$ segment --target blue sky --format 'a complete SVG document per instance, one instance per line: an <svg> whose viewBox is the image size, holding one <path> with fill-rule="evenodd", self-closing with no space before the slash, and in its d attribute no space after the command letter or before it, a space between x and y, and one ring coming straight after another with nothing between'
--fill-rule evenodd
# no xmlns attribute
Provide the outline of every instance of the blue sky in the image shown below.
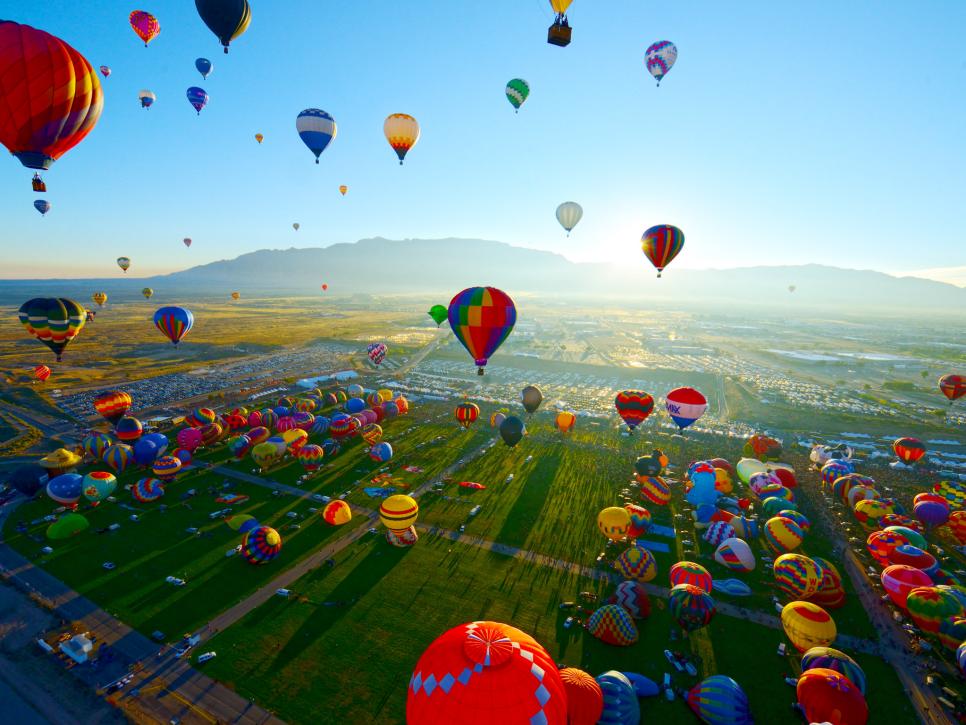
<svg viewBox="0 0 966 725"><path fill-rule="evenodd" d="M34 211L29 172L11 157L0 157L0 277L111 276L117 255L134 259L129 276L157 274L262 248L319 246L373 236L486 238L557 251L570 258L646 265L638 246L642 231L655 223L673 223L685 231L687 243L675 266L712 267L815 262L896 272L966 266L966 50L962 43L966 2L841 3L574 1L570 14L575 40L564 50L544 42L551 15L547 0L427 1L400 4L386 0L253 0L253 24L225 56L189 1L154 0L138 6L159 16L163 32L146 50L127 25L130 1L0 0L0 16L40 27L65 39L96 65L109 64L104 115L88 139L61 159L46 177L53 209L45 219ZM295 133L295 116L305 107L319 107L334 115L340 131L317 167ZM382 120L391 112L411 113L422 124L423 136L402 168L382 136ZM657 39L671 39L680 49L677 64L658 89L644 68L643 50ZM568 240L553 218L558 202L573 199L584 206L584 219ZM533 93L517 116L504 97L505 81L518 76L529 80ZM184 97L189 85L204 86L212 99L199 118ZM151 88L159 98L150 112L140 109L136 92ZM193 67L198 56L211 58L216 69L206 82ZM368 273L386 273L375 259Z"/></svg>

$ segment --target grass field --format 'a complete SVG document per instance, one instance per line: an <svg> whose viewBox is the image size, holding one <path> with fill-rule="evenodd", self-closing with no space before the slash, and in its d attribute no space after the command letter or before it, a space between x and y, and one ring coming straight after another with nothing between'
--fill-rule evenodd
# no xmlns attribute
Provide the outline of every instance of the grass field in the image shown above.
<svg viewBox="0 0 966 725"><path fill-rule="evenodd" d="M588 590L606 597L611 586L438 537L424 536L413 549L399 551L380 539L365 539L340 555L335 569L317 571L299 581L295 598L271 600L209 643L219 656L206 665L206 671L294 723L316 722L320 702L331 721L403 723L407 682L419 654L440 633L462 622L483 619L511 622L536 637L558 661L597 674L609 669L637 672L658 681L671 669L677 687L688 687L698 680L673 671L661 653L666 647L690 654L689 642L669 639L675 627L663 602L655 601L650 618L639 623L640 641L627 649L605 645L578 628L565 629L559 603ZM757 723L798 722L789 709L795 694L781 679L794 665L782 662L775 652L782 633L720 616L709 627L717 670L736 678L749 693ZM869 658L861 660L876 681L875 697L870 699L872 722L905 722L912 716L893 672ZM642 701L644 721L693 722L693 716L680 700L670 704L660 697Z"/></svg>
<svg viewBox="0 0 966 725"><path fill-rule="evenodd" d="M364 537L335 556L335 566L314 569L291 586L294 597L272 599L209 643L220 656L205 665L208 672L292 722L313 722L323 701L328 717L401 722L409 673L421 650L445 629L468 620L487 618L510 622L537 637L557 660L598 673L610 668L638 672L658 681L669 668L661 652L667 647L693 654L705 674L730 674L747 689L758 722L796 722L789 708L795 694L781 679L795 671L795 661L782 662L775 653L783 633L719 614L708 629L672 642L675 627L663 601L655 600L652 616L641 626L641 641L631 648L609 648L577 627L565 630L558 604L585 590L608 595L612 585L424 533L416 547L404 551L389 546L382 537ZM564 438L551 427L549 413L539 413L528 421L529 435L513 450L502 445L483 418L465 433L452 420L452 403L432 403L383 425L396 454L388 466L371 461L356 438L304 483L302 466L288 458L262 478L332 497L344 493L354 506L376 508L379 502L362 492L367 485L393 485L403 492L439 476L454 463L459 467L440 493L428 492L420 497L420 523L451 530L465 524L466 534L592 567L602 552L604 570L625 545L608 545L595 524L599 509L641 498L630 482L633 459L659 445L672 456L672 500L666 508L647 503L656 524L677 529L676 538L644 537L669 546L670 552L654 551L659 571L654 583L666 586L670 564L683 557L701 561L717 579L735 575L711 560L712 550L696 532L677 476L687 461L721 455L737 461L738 442L695 435L682 439L658 433L621 438L608 428L586 428ZM21 535L9 521L5 537L14 547L145 634L159 629L173 639L198 627L346 530L327 527L309 510L321 504L234 481L225 490L251 497L233 509L276 527L285 539L281 556L268 566L252 567L237 556L224 555L242 538L211 512L226 507L214 500L222 491L222 474L198 469L170 486L163 513L157 504L133 505L128 493L118 489L120 502L86 510L92 529L66 542L54 542L51 556L39 556L46 524L36 523ZM895 676L881 661L863 658L876 689L869 702L878 718L909 711ZM744 578L754 590L750 598L720 598L751 609L774 613L772 574L760 566ZM874 633L852 595L853 603L833 613L841 632L867 638ZM646 718L688 723L692 717L684 705L656 698L643 704ZM251 475L252 460L228 461L224 445L202 452L195 460ZM33 521L52 511L51 501L43 498L24 505L13 519ZM828 543L807 537L804 552L828 557ZM800 455L793 454L802 485L813 485ZM473 492L457 485L464 480L483 482L487 490ZM177 588L163 581L169 575L185 578L187 586ZM372 478L384 468L394 479L376 484ZM93 533L113 522L122 523L117 533ZM129 484L144 473L128 470L120 481ZM191 487L199 494L184 502L178 496ZM677 686L690 686L692 679L675 674ZM117 564L112 572L101 568L105 560ZM406 465L422 468L420 473L403 472ZM131 505L142 517L130 522ZM759 543L750 542L757 555L765 551ZM358 515L350 527L367 521Z"/></svg>

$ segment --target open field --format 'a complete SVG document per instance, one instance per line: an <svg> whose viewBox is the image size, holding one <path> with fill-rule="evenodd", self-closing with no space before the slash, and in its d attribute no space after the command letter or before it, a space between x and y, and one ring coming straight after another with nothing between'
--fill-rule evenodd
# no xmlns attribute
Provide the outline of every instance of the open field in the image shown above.
<svg viewBox="0 0 966 725"><path fill-rule="evenodd" d="M342 554L333 570L320 570L300 580L296 597L273 599L209 643L220 655L205 666L207 672L295 723L314 722L321 702L332 720L402 722L409 676L420 652L441 632L464 621L487 619L512 622L537 638L557 661L596 673L609 669L638 672L658 682L669 669L677 686L688 687L697 680L672 669L661 653L666 647L691 654L688 641L669 639L676 629L663 602L654 601L651 616L640 623L640 642L628 648L609 647L577 628L565 629L559 602L574 599L581 590L607 595L611 586L438 537L424 536L412 550L393 549L383 539L361 541ZM796 722L789 708L794 692L780 680L793 667L775 655L781 633L719 616L710 627L717 670L734 676L748 691L758 723ZM874 721L893 721L890 716L911 717L893 673L868 658L861 661L877 679L876 697L870 700ZM656 698L641 701L645 720L689 723L694 719L683 703Z"/></svg>

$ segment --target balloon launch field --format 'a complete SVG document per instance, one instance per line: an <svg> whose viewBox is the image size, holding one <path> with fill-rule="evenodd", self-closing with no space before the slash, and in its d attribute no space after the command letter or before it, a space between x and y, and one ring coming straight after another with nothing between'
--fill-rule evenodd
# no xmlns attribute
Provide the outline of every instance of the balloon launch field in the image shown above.
<svg viewBox="0 0 966 725"><path fill-rule="evenodd" d="M668 572L674 562L685 559L702 563L716 580L736 577L713 557L715 548L696 529L677 474L682 462L717 454L737 461L741 444L730 439L700 434L672 438L661 431L622 439L608 427L589 425L563 437L553 426L554 413L541 411L527 419L528 434L520 445L508 449L485 420L465 431L456 426L449 404L426 402L383 425L396 453L387 467L370 460L360 439L351 439L297 490L304 469L291 456L253 477L251 458L235 461L222 443L199 451L195 469L183 475L158 502L138 504L119 488L117 499L83 511L92 528L68 540L52 542L53 554L41 555L51 502L44 497L20 506L6 525L5 538L14 548L146 635L161 630L169 641L204 626L325 546L335 546L331 565L318 561L288 585L289 596L270 596L216 634L204 647L220 653L204 670L293 723L312 722L321 701L332 718L400 722L408 679L417 656L440 632L469 619L512 620L539 639L556 660L593 672L614 669L637 672L659 683L669 671L676 687L689 687L705 674L728 671L740 677L759 722L788 722L793 692L781 679L799 674L798 657L776 653L784 637L776 620L775 601L787 602L762 558L770 554L756 537L748 537L758 566L737 577L750 586L749 596L715 595L719 610L711 625L682 637L667 602ZM623 500L643 503L651 513L651 527L639 540L654 554L650 617L638 621L639 641L626 649L601 643L568 616L584 621L597 604L580 596L585 591L604 601L621 579L612 565L627 544L609 543L595 524L598 511ZM862 654L876 635L847 577L843 578L847 604L834 612L840 643L862 665L871 683L867 697L873 716L911 715L895 675L880 659ZM389 486L404 492L421 487L417 546L400 549L360 529L372 525L379 502L364 490ZM242 536L225 522L246 515L279 531L283 542L279 556L265 566L252 566L232 553ZM671 457L670 496L662 506L645 498L626 461L661 446ZM785 458L799 470L798 510L817 521L818 477L801 454L790 452ZM338 528L323 523L309 494L345 498L356 511L351 523ZM684 723L692 717L683 704L659 697L645 701L648 717ZM801 549L810 555L834 559L831 543L814 527ZM668 648L693 661L699 676L678 672L663 656ZM138 481L144 471L128 470L118 477L121 485ZM563 602L575 602L585 609L560 609ZM460 482L480 483L486 488L461 487ZM117 522L119 530L93 533ZM339 542L358 530L358 540Z"/></svg>
<svg viewBox="0 0 966 725"><path fill-rule="evenodd" d="M565 630L563 621L573 612L558 609L559 602L576 600L579 592L590 591L606 599L614 585L434 536L422 536L419 545L403 552L375 539L352 546L333 570L319 570L301 579L292 598L274 598L210 642L220 654L205 671L268 707L290 722L315 723L322 708L331 720L401 723L408 683L416 657L440 632L467 620L516 621L548 648L554 660L592 672L614 669L640 673L659 683L666 671L673 674L675 686L690 686L699 679L676 672L662 652L667 647L689 656L703 673L717 669L738 674L752 702L756 723L794 723L789 707L794 691L782 682L782 677L795 671L791 661L776 654L781 632L731 618L715 620L710 636L691 634L702 643L668 640L675 623L663 602L654 600L650 617L640 623L640 642L621 649L601 643L576 626ZM875 687L869 691L873 722L906 722L911 715L894 674L875 657L855 655ZM693 722L693 715L679 699L672 703L657 697L641 701L648 720L676 723ZM692 656L692 647L700 648L706 658Z"/></svg>

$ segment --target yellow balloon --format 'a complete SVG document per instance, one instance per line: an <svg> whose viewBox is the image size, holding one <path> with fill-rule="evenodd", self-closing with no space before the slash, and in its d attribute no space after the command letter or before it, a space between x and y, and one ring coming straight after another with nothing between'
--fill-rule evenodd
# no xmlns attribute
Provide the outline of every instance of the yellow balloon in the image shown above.
<svg viewBox="0 0 966 725"><path fill-rule="evenodd" d="M781 613L781 621L785 632L791 642L799 651L804 652L813 647L827 647L834 641L837 635L837 629L834 621L825 609L813 603L804 601L793 601L785 606Z"/></svg>
<svg viewBox="0 0 966 725"><path fill-rule="evenodd" d="M625 538L629 527L631 523L631 518L629 513L624 507L609 507L602 510L598 515L597 521L598 527L602 534L608 538L615 541Z"/></svg>
<svg viewBox="0 0 966 725"><path fill-rule="evenodd" d="M550 0L550 4L555 13L561 14L566 13L567 10L572 3L573 0Z"/></svg>
<svg viewBox="0 0 966 725"><path fill-rule="evenodd" d="M572 412L566 411L560 411L556 417L555 424L558 430L562 433L569 433L573 428L576 421L576 417Z"/></svg>
<svg viewBox="0 0 966 725"><path fill-rule="evenodd" d="M91 300L100 306L103 306L108 299L108 295L104 292L96 292L91 295Z"/></svg>
<svg viewBox="0 0 966 725"><path fill-rule="evenodd" d="M259 133L257 133L256 135L255 133L255 138L258 143L261 144L264 138L263 134Z"/></svg>
<svg viewBox="0 0 966 725"><path fill-rule="evenodd" d="M407 114L396 113L387 117L384 123L384 134L390 145L397 154L401 166L409 150L418 142L420 135L420 127L415 118Z"/></svg>
<svg viewBox="0 0 966 725"><path fill-rule="evenodd" d="M240 297L240 293L236 291L232 291L234 292L231 292L231 297L232 299L237 301Z"/></svg>
<svg viewBox="0 0 966 725"><path fill-rule="evenodd" d="M339 190L341 194L341 195L345 196L349 187L346 185L340 185Z"/></svg>
<svg viewBox="0 0 966 725"><path fill-rule="evenodd" d="M416 500L406 494L395 494L385 499L379 509L380 520L390 531L404 531L414 524L417 518L419 508Z"/></svg>

